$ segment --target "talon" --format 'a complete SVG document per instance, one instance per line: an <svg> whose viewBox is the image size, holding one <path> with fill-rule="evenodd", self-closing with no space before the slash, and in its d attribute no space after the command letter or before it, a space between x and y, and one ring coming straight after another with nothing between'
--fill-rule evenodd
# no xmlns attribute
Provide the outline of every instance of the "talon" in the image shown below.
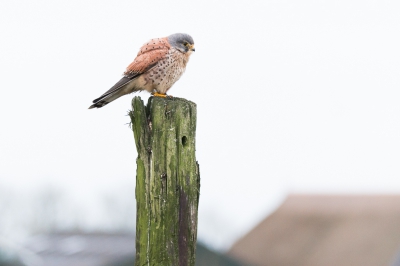
<svg viewBox="0 0 400 266"><path fill-rule="evenodd" d="M174 97L171 95L163 94L155 92L151 94L156 97L168 98L171 99Z"/></svg>
<svg viewBox="0 0 400 266"><path fill-rule="evenodd" d="M168 96L165 94L161 94L156 92L151 94L155 97L160 97L165 98Z"/></svg>

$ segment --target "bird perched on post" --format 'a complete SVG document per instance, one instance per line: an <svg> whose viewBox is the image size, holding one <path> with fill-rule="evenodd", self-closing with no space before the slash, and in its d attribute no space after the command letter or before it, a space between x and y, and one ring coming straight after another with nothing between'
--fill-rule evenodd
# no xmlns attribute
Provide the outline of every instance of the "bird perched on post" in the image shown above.
<svg viewBox="0 0 400 266"><path fill-rule="evenodd" d="M122 96L133 92L145 90L151 93L155 96L162 97L167 97L166 93L181 76L184 72L191 53L195 51L193 38L190 35L182 33L177 33L163 38L158 38L152 39L143 45L133 62L127 68L122 78L110 89L98 98L94 100L89 109L96 108L100 108L109 103Z"/></svg>

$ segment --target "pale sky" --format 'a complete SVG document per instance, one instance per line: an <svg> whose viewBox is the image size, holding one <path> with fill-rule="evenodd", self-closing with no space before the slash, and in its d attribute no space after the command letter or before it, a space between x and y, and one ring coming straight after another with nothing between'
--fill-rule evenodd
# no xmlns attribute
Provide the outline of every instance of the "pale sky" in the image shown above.
<svg viewBox="0 0 400 266"><path fill-rule="evenodd" d="M199 239L216 248L225 249L277 207L288 193L400 193L400 1L394 1L161 1L104 1L100 0L40 1L0 1L0 85L2 94L0 108L1 125L0 144L0 187L19 189L52 184L65 187L85 201L85 191L93 191L135 182L136 156L133 134L127 125L130 119L126 115L133 95L123 97L101 109L87 110L92 100L102 94L118 81L126 66L133 60L141 45L151 38L162 37L178 32L188 33L194 38L196 49L182 78L170 89L170 94L196 102L198 107L197 144L197 158L200 164L201 186L199 221ZM149 95L145 92L138 94L147 101Z"/></svg>

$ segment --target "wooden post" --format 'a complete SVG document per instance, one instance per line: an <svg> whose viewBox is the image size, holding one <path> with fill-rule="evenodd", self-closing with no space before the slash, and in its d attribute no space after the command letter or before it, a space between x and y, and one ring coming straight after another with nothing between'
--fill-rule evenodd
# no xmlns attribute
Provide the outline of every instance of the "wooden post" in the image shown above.
<svg viewBox="0 0 400 266"><path fill-rule="evenodd" d="M169 98L151 97L146 107L140 97L134 97L132 104L133 110L130 114L138 154L137 163L136 189L137 211L135 266L152 265L176 265L183 266L195 264L195 252L196 248L198 207L200 183L199 166L196 160L195 155L196 104L181 98Z"/></svg>

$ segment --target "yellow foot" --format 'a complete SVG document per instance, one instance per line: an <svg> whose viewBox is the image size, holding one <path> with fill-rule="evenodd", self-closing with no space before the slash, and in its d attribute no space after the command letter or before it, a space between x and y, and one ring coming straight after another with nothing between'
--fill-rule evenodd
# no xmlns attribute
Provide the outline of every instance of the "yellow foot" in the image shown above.
<svg viewBox="0 0 400 266"><path fill-rule="evenodd" d="M169 98L173 98L173 96L164 94L160 94L160 93L155 92L151 94L156 97Z"/></svg>
<svg viewBox="0 0 400 266"><path fill-rule="evenodd" d="M152 96L165 98L168 96L166 94L162 94L155 92L151 94L154 95Z"/></svg>

